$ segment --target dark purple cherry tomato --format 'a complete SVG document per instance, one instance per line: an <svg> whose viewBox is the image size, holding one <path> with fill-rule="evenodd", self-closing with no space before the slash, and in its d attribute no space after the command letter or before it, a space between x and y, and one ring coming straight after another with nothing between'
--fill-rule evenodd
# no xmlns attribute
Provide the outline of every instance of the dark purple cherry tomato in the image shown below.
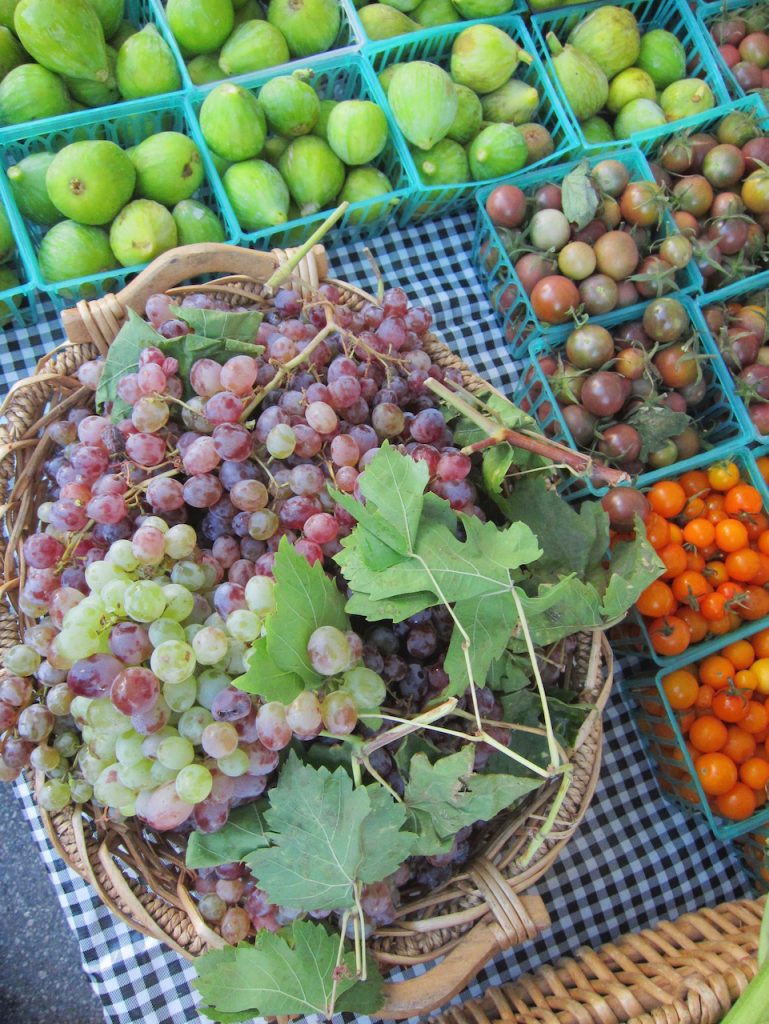
<svg viewBox="0 0 769 1024"><path fill-rule="evenodd" d="M622 486L613 488L606 493L601 500L601 504L608 516L611 527L619 532L631 532L634 528L636 515L644 521L650 510L649 504L644 494L635 488Z"/></svg>
<svg viewBox="0 0 769 1024"><path fill-rule="evenodd" d="M628 396L629 383L618 374L611 371L599 370L586 378L582 390L582 403L588 411L599 418L603 418L616 415L622 407Z"/></svg>
<svg viewBox="0 0 769 1024"><path fill-rule="evenodd" d="M628 424L623 423L610 426L603 431L599 445L599 450L604 457L621 465L627 462L637 459L640 454L642 443L641 438L637 430Z"/></svg>
<svg viewBox="0 0 769 1024"><path fill-rule="evenodd" d="M587 447L591 445L594 435L597 419L581 405L574 404L565 406L561 411L564 419L571 433L573 440L578 446Z"/></svg>

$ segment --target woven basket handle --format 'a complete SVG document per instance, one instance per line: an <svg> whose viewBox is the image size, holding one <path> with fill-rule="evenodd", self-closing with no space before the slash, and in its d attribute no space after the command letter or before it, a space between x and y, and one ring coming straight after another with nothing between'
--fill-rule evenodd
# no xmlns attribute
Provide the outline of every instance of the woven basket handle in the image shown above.
<svg viewBox="0 0 769 1024"><path fill-rule="evenodd" d="M384 986L385 1004L375 1017L387 1020L400 1020L416 1016L422 1016L429 1011L442 1006L467 987L480 971L493 957L527 939L531 939L550 926L550 919L544 903L536 894L517 897L526 914L528 927L525 935L515 935L508 930L501 929L495 922L489 923L482 921L462 937L455 948L437 965L425 973L409 980Z"/></svg>
<svg viewBox="0 0 769 1024"><path fill-rule="evenodd" d="M270 253L218 243L201 243L170 249L155 259L116 295L109 294L95 301L82 301L74 308L63 310L61 320L67 336L72 345L95 343L104 354L130 309L142 313L149 295L165 291L196 277L214 274L240 275L263 284L294 250L274 250ZM318 244L304 258L295 271L306 284L314 285L326 276L328 267L325 249Z"/></svg>

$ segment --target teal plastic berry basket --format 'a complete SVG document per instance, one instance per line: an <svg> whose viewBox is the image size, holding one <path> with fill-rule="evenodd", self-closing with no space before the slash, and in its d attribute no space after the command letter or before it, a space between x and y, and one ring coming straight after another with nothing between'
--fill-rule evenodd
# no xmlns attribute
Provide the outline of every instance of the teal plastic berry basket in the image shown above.
<svg viewBox="0 0 769 1024"><path fill-rule="evenodd" d="M149 24L153 24L170 48L182 78L185 71L184 63L174 40L164 20L159 13L154 0L125 0L124 20L129 21L139 29ZM124 108L129 101L120 100L113 104L89 108L92 111L97 111L105 118ZM33 131L42 123L42 119L18 123L14 125L0 126L0 131L17 132L26 127ZM64 114L53 118L47 118L46 122L66 125L72 115ZM166 96L175 94L173 92L161 94Z"/></svg>
<svg viewBox="0 0 769 1024"><path fill-rule="evenodd" d="M716 105L727 102L730 98L728 90L716 66L714 47L710 45L709 37L698 25L688 3L682 0L631 0L620 6L634 14L642 32L652 29L664 29L674 34L684 46L687 58L687 76L700 78L706 81L713 93ZM562 104L567 113L581 149L589 153L598 152L607 146L605 142L591 143L586 139L580 123L574 115L556 74L546 39L548 33L553 32L563 45L571 29L588 14L604 5L598 1L536 15L530 20L539 55L543 57ZM618 139L616 144L624 144L637 138L634 133L629 140Z"/></svg>
<svg viewBox="0 0 769 1024"><path fill-rule="evenodd" d="M354 4L350 3L351 16L360 37L364 43L378 43L384 40L371 38L367 33ZM503 13L507 15L524 14L528 12L529 6L525 0L511 0L509 9ZM456 10L457 18L455 22L450 23L451 28L455 25L466 25L472 20L478 20L479 15L467 20ZM389 37L387 42L391 42L397 39L411 38L417 32L411 32ZM413 21L414 10L404 12ZM432 27L425 25L425 29ZM431 26L433 27L445 27L447 26ZM498 11L495 16L500 16ZM373 4L377 0L372 0ZM420 31L419 27L416 31Z"/></svg>
<svg viewBox="0 0 769 1024"><path fill-rule="evenodd" d="M727 643L746 637L769 625L769 615L754 621L747 621L740 627L722 636L716 636L691 646L680 655L668 657L660 655L652 646L643 616L634 607L633 614L640 628L647 653L657 665L664 667L666 671L683 666L717 652ZM741 449L736 445L725 455L709 456L705 462L700 461L696 466L683 463L676 464L666 471L666 478L677 477L688 469L702 468L722 459L736 463L740 470L741 479L749 482L760 492L764 511L769 513L769 490L757 466L756 459L762 455L769 454L769 448L749 450L745 445Z"/></svg>
<svg viewBox="0 0 769 1024"><path fill-rule="evenodd" d="M537 89L541 98L537 116L553 138L554 152L527 166L521 173L561 162L577 148L577 141L566 114L535 52L533 41L520 16L505 15L497 18L485 19L483 23L493 25L508 33L533 59L531 64L520 63L513 77ZM447 68L454 40L465 29L481 22L471 21L417 32L389 41L367 44L363 49L363 55L377 74L393 64L421 60L432 62ZM404 138L412 195L399 212L398 221L401 226L464 210L472 205L475 194L482 187L505 180L501 178L453 183L445 185L426 185L422 180ZM387 109L394 124L388 103ZM403 137L396 125L399 136Z"/></svg>
<svg viewBox="0 0 769 1024"><path fill-rule="evenodd" d="M0 333L21 328L36 322L37 314L36 291L31 279L30 268L24 263L20 239L24 232L23 223L15 207L10 201L8 183L0 175L0 205L6 213L16 245L15 251L9 260L0 267L0 272L8 271L15 276L19 283L5 288L0 277Z"/></svg>
<svg viewBox="0 0 769 1024"><path fill-rule="evenodd" d="M329 51L323 51L340 59L359 50L365 37L359 22L352 14L352 4L348 4L347 0L336 0L340 13L340 26L334 44ZM163 26L165 36L181 68L182 84L186 93L202 86L193 82L180 47L171 30L166 16L164 0L143 0L153 5L156 17ZM228 75L223 72L218 82L226 80L240 83L254 74L262 74L268 72L273 75L291 73L312 58L302 57L278 65L239 75Z"/></svg>
<svg viewBox="0 0 769 1024"><path fill-rule="evenodd" d="M758 91L747 92L740 84L718 50L718 46L713 39L710 30L712 23L717 19L727 14L738 16L740 12L756 6L755 4L746 4L744 0L713 0L713 2L697 3L695 7L695 15L702 32L707 35L714 53L717 66L732 96L738 98L748 95L761 95Z"/></svg>
<svg viewBox="0 0 769 1024"><path fill-rule="evenodd" d="M227 242L236 242L239 236L237 225L233 220L207 150L196 136L196 127L179 93L163 97L155 97L123 104L108 111L83 111L61 118L38 122L22 131L0 133L0 165L3 187L14 222L19 225L18 241L22 259L30 271L33 283L50 297L58 310L83 298L91 298L103 293L120 289L146 264L119 268L100 273L56 282L45 281L36 254L46 229L23 219L10 193L5 170L29 154L42 151L56 152L72 142L87 139L106 139L128 148L159 131L179 131L194 139L200 151L205 171L204 182L193 196L212 209L223 222Z"/></svg>
<svg viewBox="0 0 769 1024"><path fill-rule="evenodd" d="M701 431L706 450L663 469L651 470L638 475L633 485L642 488L650 486L658 480L669 478L729 456L747 443L748 436L737 410L727 371L722 359L703 360L702 370L706 383L706 394L691 415ZM554 330L546 339L540 338L531 345L528 365L520 376L514 395L514 401L535 417L544 433L576 451L582 451L575 442L557 402L547 377L540 366L539 358L549 355L558 356L563 353L568 335L573 328L566 326ZM569 501L591 496L602 497L609 488L597 486L588 479L565 476L558 488ZM694 300L677 292L674 296L684 305L694 330L704 339L708 332L700 311ZM604 318L602 325L609 328L640 319L642 312L621 310Z"/></svg>
<svg viewBox="0 0 769 1024"><path fill-rule="evenodd" d="M741 841L742 853L746 869L752 878L756 889L761 894L769 892L769 825L765 825L758 831L748 835Z"/></svg>
<svg viewBox="0 0 769 1024"><path fill-rule="evenodd" d="M341 242L372 238L380 234L411 193L406 163L409 157L388 113L389 140L383 151L371 164L385 174L392 185L392 191L380 197L351 204L340 220L323 239L328 249ZM368 99L385 110L383 94L375 75L358 54L351 54L341 59L334 55L306 61L301 67L314 71L311 82L321 99ZM327 208L275 227L249 232L238 226L241 242L257 248L293 246L300 245L326 219L336 206L336 201ZM197 116L205 98L214 86L192 92L189 99L191 113L194 117L199 144L205 144ZM276 76L272 70L240 80L239 85L257 94L265 83ZM239 223L221 182L220 188L233 224Z"/></svg>
<svg viewBox="0 0 769 1024"><path fill-rule="evenodd" d="M531 337L548 336L561 329L545 324L540 321L504 247L498 231L486 211L486 199L499 183L483 186L476 195L478 208L472 257L474 265L502 329L511 355L516 359L525 354ZM645 157L633 147L590 155L588 161L591 167L604 160L617 160L627 168L631 181L654 179ZM538 171L518 174L502 181L514 184L529 194L544 184L560 184L565 176L583 161L575 161ZM685 294L702 290L702 276L692 260L685 268L676 274L677 290ZM590 318L592 322L603 324L625 319L628 315L640 313L649 300L645 299L631 306ZM658 233L660 238L679 233L670 211L665 209Z"/></svg>
<svg viewBox="0 0 769 1024"><path fill-rule="evenodd" d="M744 821L734 821L723 817L709 801L701 785L681 728L680 721L665 695L662 681L671 669L663 669L653 677L623 677L620 682L621 691L632 716L647 756L655 767L657 783L664 797L688 816L704 816L715 837L724 840L733 840L766 826L769 821L769 805L765 805ZM719 649L729 643L735 634L719 638Z"/></svg>
<svg viewBox="0 0 769 1024"><path fill-rule="evenodd" d="M684 119L634 136L634 144L646 157L650 163L654 162L666 142L679 135L686 136L701 132L713 132L724 117L737 112L744 114L755 120L756 126L765 134L769 134L769 115L758 95L750 95L729 102L697 116ZM749 280L751 288L756 288L769 285L769 268L718 287L709 287L710 278L703 278L703 291L708 300L723 301L741 292Z"/></svg>

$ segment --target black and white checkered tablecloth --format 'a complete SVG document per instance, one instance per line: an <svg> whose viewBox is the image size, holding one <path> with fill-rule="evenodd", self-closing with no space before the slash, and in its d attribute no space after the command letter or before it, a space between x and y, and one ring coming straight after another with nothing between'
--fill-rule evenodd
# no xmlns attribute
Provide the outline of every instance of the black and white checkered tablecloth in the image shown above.
<svg viewBox="0 0 769 1024"><path fill-rule="evenodd" d="M504 982L584 944L593 945L697 908L750 894L750 883L734 847L718 842L699 819L686 818L661 798L626 708L616 687L605 715L604 761L600 783L589 813L562 856L537 887L550 912L554 927L542 937L495 960L460 998L480 995L486 987ZM89 887L63 864L50 847L26 786L17 790L66 917L80 944L83 966L103 1004L109 1024L184 1024L201 1020L191 985L194 969L176 954L124 926L104 908ZM507 392L517 377L488 303L483 296L471 264L472 216L468 214L388 233L369 245L388 285L401 284L413 298L432 307L436 327L447 343L483 377ZM0 344L0 387L4 394L16 379L31 371L41 355L63 339L55 312L44 304L40 323L29 331L9 333ZM371 267L364 253L341 247L331 254L331 274L374 290ZM618 671L640 672L638 664L625 662Z"/></svg>

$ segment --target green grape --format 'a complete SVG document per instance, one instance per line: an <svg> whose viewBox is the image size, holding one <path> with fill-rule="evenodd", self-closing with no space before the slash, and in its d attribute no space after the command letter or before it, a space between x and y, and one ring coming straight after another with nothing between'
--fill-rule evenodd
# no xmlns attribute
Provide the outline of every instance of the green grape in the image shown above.
<svg viewBox="0 0 769 1024"><path fill-rule="evenodd" d="M71 710L71 706L75 698L66 682L56 684L49 689L46 695L46 705L51 712L57 717L61 717L69 714Z"/></svg>
<svg viewBox="0 0 769 1024"><path fill-rule="evenodd" d="M115 754L118 761L121 765L130 766L135 765L143 759L143 743L145 738L134 731L130 731L118 736L116 741Z"/></svg>
<svg viewBox="0 0 769 1024"><path fill-rule="evenodd" d="M231 678L227 673L214 669L209 669L202 672L198 677L198 694L197 699L199 704L206 709L210 709L217 694L228 687L231 683Z"/></svg>
<svg viewBox="0 0 769 1024"><path fill-rule="evenodd" d="M125 614L125 610L123 600L128 583L126 580L116 579L109 582L101 589L100 593L106 612L123 617Z"/></svg>
<svg viewBox="0 0 769 1024"><path fill-rule="evenodd" d="M233 677L241 675L246 671L246 653L247 649L245 644L235 639L230 639L229 643L228 658L226 666L226 671Z"/></svg>
<svg viewBox="0 0 769 1024"><path fill-rule="evenodd" d="M206 628L200 623L194 623L184 627L185 637L188 643L192 644L194 638L201 629Z"/></svg>
<svg viewBox="0 0 769 1024"><path fill-rule="evenodd" d="M189 764L178 773L175 780L175 786L177 794L181 800L191 804L196 804L206 799L212 788L213 780L210 770L201 764Z"/></svg>
<svg viewBox="0 0 769 1024"><path fill-rule="evenodd" d="M136 815L136 796L132 800L122 805L117 809L123 818L129 818Z"/></svg>
<svg viewBox="0 0 769 1024"><path fill-rule="evenodd" d="M187 558L194 550L197 544L197 538L195 530L191 526L184 524L180 524L170 528L165 535L164 542L166 554L175 561Z"/></svg>
<svg viewBox="0 0 769 1024"><path fill-rule="evenodd" d="M69 713L76 723L81 729L87 720L87 711L93 699L82 696L75 696L71 701Z"/></svg>
<svg viewBox="0 0 769 1024"><path fill-rule="evenodd" d="M173 781L178 773L177 770L168 768L156 760L152 766L151 776L153 787L160 785L167 782Z"/></svg>
<svg viewBox="0 0 769 1024"><path fill-rule="evenodd" d="M293 454L296 444L296 436L292 428L287 424L279 423L270 429L266 439L265 445L270 455L274 458L282 460L288 458Z"/></svg>
<svg viewBox="0 0 769 1024"><path fill-rule="evenodd" d="M247 581L245 589L245 598L249 609L258 615L265 616L273 613L276 607L275 598L275 582L271 577L256 575Z"/></svg>
<svg viewBox="0 0 769 1024"><path fill-rule="evenodd" d="M347 638L344 633L335 627L329 625L317 627L310 636L307 645L307 652L310 663L315 671L325 676L333 676L343 671L349 666L351 658L351 652Z"/></svg>
<svg viewBox="0 0 769 1024"><path fill-rule="evenodd" d="M50 517L53 505L53 502L45 502L38 506L37 514L38 520L42 523L50 523Z"/></svg>
<svg viewBox="0 0 769 1024"><path fill-rule="evenodd" d="M164 738L158 747L156 757L159 762L168 768L179 770L192 763L195 756L194 747L189 740L177 734L177 736Z"/></svg>
<svg viewBox="0 0 769 1024"><path fill-rule="evenodd" d="M186 588L176 583L168 582L163 587L163 593L167 603L165 616L180 623L187 619L194 609L194 599L192 593Z"/></svg>
<svg viewBox="0 0 769 1024"><path fill-rule="evenodd" d="M33 648L23 644L18 644L8 649L5 654L3 663L8 672L18 676L30 676L36 672L42 660L40 656Z"/></svg>
<svg viewBox="0 0 769 1024"><path fill-rule="evenodd" d="M60 811L70 803L71 797L70 787L65 781L59 780L49 780L42 785L38 794L38 802L43 809L50 813L55 813Z"/></svg>
<svg viewBox="0 0 769 1024"><path fill-rule="evenodd" d="M93 699L86 714L88 724L98 731L105 733L112 733L117 736L131 729L131 719L117 710L109 699L105 698Z"/></svg>
<svg viewBox="0 0 769 1024"><path fill-rule="evenodd" d="M84 779L76 778L71 778L69 782L72 801L78 804L82 804L87 802L93 797L93 788L91 784Z"/></svg>
<svg viewBox="0 0 769 1024"><path fill-rule="evenodd" d="M96 781L104 770L110 766L109 762L101 761L85 749L80 752L78 759L78 766L85 780L93 786Z"/></svg>
<svg viewBox="0 0 769 1024"><path fill-rule="evenodd" d="M151 581L162 589L171 584L170 576L166 573L157 572L157 574L151 577ZM159 567L147 567L156 569Z"/></svg>
<svg viewBox="0 0 769 1024"><path fill-rule="evenodd" d="M81 735L84 744L90 747L91 742L95 739L97 733L95 729L86 723L81 729Z"/></svg>
<svg viewBox="0 0 769 1024"><path fill-rule="evenodd" d="M192 643L192 648L199 664L206 665L214 665L228 655L228 637L224 631L214 626L204 626L195 636Z"/></svg>
<svg viewBox="0 0 769 1024"><path fill-rule="evenodd" d="M132 583L127 587L124 597L124 602L127 615L135 621L149 623L161 617L165 609L166 601L161 587L149 580L140 580Z"/></svg>
<svg viewBox="0 0 769 1024"><path fill-rule="evenodd" d="M100 598L95 594L91 594L65 613L63 624L63 630L68 631L72 629L81 630L97 633L104 625L105 608Z"/></svg>
<svg viewBox="0 0 769 1024"><path fill-rule="evenodd" d="M260 618L252 611L245 609L237 609L228 616L226 622L226 628L231 637L238 641L248 644L253 642L260 635L262 626Z"/></svg>
<svg viewBox="0 0 769 1024"><path fill-rule="evenodd" d="M207 591L213 588L217 582L217 572L213 565L204 562L200 567L204 576L203 590Z"/></svg>
<svg viewBox="0 0 769 1024"><path fill-rule="evenodd" d="M106 556L106 560L112 563L127 573L133 573L138 567L138 561L135 556L131 542L126 539L113 542L108 551Z"/></svg>
<svg viewBox="0 0 769 1024"><path fill-rule="evenodd" d="M32 766L39 771L48 772L58 767L62 762L61 754L56 749L45 744L41 744L34 748L30 756L30 762Z"/></svg>
<svg viewBox="0 0 769 1024"><path fill-rule="evenodd" d="M343 689L349 693L359 711L379 707L386 697L386 688L383 680L378 674L363 666L359 666L345 672L342 677L343 681Z"/></svg>
<svg viewBox="0 0 769 1024"><path fill-rule="evenodd" d="M118 807L131 801L134 797L133 791L121 783L118 776L119 766L115 764L111 764L102 771L94 784L94 797L100 803L106 806Z"/></svg>
<svg viewBox="0 0 769 1024"><path fill-rule="evenodd" d="M76 731L69 729L58 733L53 740L52 745L63 757L67 758L74 757L81 746L81 739Z"/></svg>
<svg viewBox="0 0 769 1024"><path fill-rule="evenodd" d="M147 526L156 529L166 535L170 529L167 522L162 518L155 516L149 516L142 521L142 526Z"/></svg>
<svg viewBox="0 0 769 1024"><path fill-rule="evenodd" d="M67 670L71 668L77 659L65 653L64 648L61 642L61 632L52 639L50 647L50 654L59 669ZM98 639L94 633L93 639L94 643L98 645ZM96 653L92 650L91 653Z"/></svg>
<svg viewBox="0 0 769 1024"><path fill-rule="evenodd" d="M184 642L170 640L163 643L154 649L150 661L150 667L155 674L162 682L179 683L190 677L194 673L196 665L195 655L192 647Z"/></svg>
<svg viewBox="0 0 769 1024"><path fill-rule="evenodd" d="M224 630L225 626L225 620L216 612L212 612L204 621L203 625L206 627L211 627Z"/></svg>
<svg viewBox="0 0 769 1024"><path fill-rule="evenodd" d="M148 630L149 638L154 648L167 640L185 641L185 633L183 627L176 621L173 618L163 617L151 623ZM168 613L168 605L165 612Z"/></svg>
<svg viewBox="0 0 769 1024"><path fill-rule="evenodd" d="M206 726L213 721L213 717L210 711L206 708L197 705L191 707L182 713L177 726L180 735L183 736L191 742L196 745L200 744L202 733Z"/></svg>
<svg viewBox="0 0 769 1024"><path fill-rule="evenodd" d="M116 748L117 735L103 732L96 732L95 736L88 744L90 751L97 757L103 760L114 761L116 756L115 752Z"/></svg>
<svg viewBox="0 0 769 1024"><path fill-rule="evenodd" d="M197 697L197 681L193 676L179 683L164 683L162 689L163 697L172 711L179 713L185 712L195 704Z"/></svg>
<svg viewBox="0 0 769 1024"><path fill-rule="evenodd" d="M113 580L122 580L126 582L131 582L130 577L127 573L115 564L105 560L93 562L86 566L85 571L86 582L92 591L100 594L104 586Z"/></svg>
<svg viewBox="0 0 769 1024"><path fill-rule="evenodd" d="M66 777L69 771L69 765L63 758L59 764L47 772L48 777L58 779Z"/></svg>
<svg viewBox="0 0 769 1024"><path fill-rule="evenodd" d="M231 754L217 760L217 768L226 775L232 777L237 777L247 773L249 765L249 758L247 753L243 749L238 748Z"/></svg>
<svg viewBox="0 0 769 1024"><path fill-rule="evenodd" d="M178 584L193 592L197 592L203 589L207 578L202 567L195 563L190 561L180 561L175 564L171 571L171 579L172 583Z"/></svg>
<svg viewBox="0 0 769 1024"><path fill-rule="evenodd" d="M143 758L132 765L119 764L117 772L120 783L132 791L151 788L153 784L152 773L153 762L147 758Z"/></svg>

